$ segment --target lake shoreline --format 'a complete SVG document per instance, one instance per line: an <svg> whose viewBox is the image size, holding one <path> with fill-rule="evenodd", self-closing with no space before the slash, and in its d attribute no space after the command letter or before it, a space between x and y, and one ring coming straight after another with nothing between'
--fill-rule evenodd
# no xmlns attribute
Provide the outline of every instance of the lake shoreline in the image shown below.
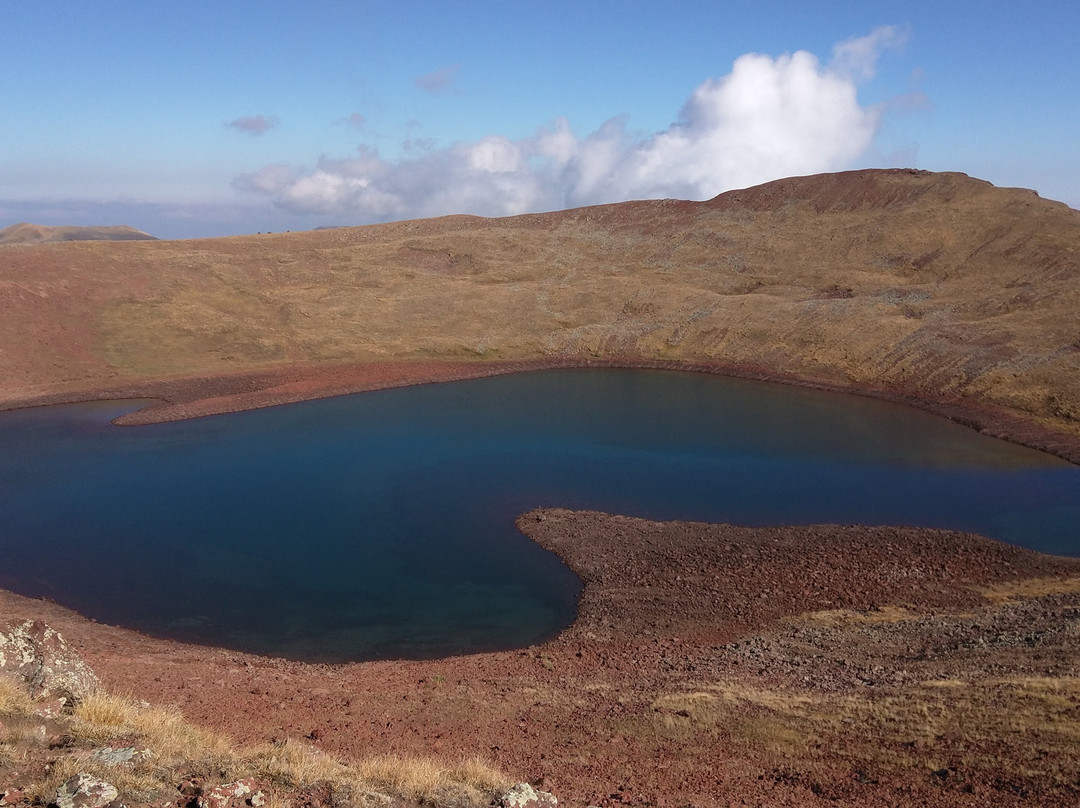
<svg viewBox="0 0 1080 808"><path fill-rule="evenodd" d="M961 708L995 714L1017 686L1016 720L1044 710L1040 688L1071 694L1080 655L1080 635L1063 629L1080 611L1080 559L1052 557L969 534L929 529L827 525L766 528L683 522L658 522L594 512L542 509L521 515L518 528L541 546L558 554L585 582L577 621L554 640L526 648L433 660L311 664L165 640L89 620L56 604L0 591L0 614L48 621L79 649L110 691L180 708L188 719L247 744L289 737L351 759L373 754L418 755L450 760L479 755L519 778L544 783L565 805L727 805L746 798L752 804L853 806L952 805L974 792L980 805L1062 804L1070 798L1071 747L1054 735L1009 735L988 742L950 712ZM912 729L835 722L832 712L894 703L917 716L943 714L946 730ZM1068 728L1075 705L1050 717Z"/></svg>
<svg viewBox="0 0 1080 808"><path fill-rule="evenodd" d="M635 357L555 357L517 360L397 360L325 365L293 365L212 376L175 377L94 385L49 393L15 394L0 400L0 410L114 399L153 399L157 401L118 418L113 423L124 426L158 423L248 410L350 394L432 383L469 380L522 372L573 368L652 369L702 373L792 385L817 390L864 396L911 406L936 414L986 435L1052 454L1080 466L1080 436L1051 429L1024 415L969 398L943 399L915 390L809 378L775 371L763 366L704 361L660 360Z"/></svg>
<svg viewBox="0 0 1080 808"><path fill-rule="evenodd" d="M538 782L572 806L776 804L876 807L915 803L944 808L973 793L997 808L1023 804L1032 795L1046 805L1071 800L1071 746L1061 743L1054 726L1069 728L1079 708L1045 700L1080 691L1080 635L1068 628L1080 613L1080 559L1048 556L971 534L921 528L820 525L750 528L721 524L652 521L616 515L549 508L521 514L516 525L533 542L558 556L584 583L574 623L551 640L524 648L437 659L314 664L162 639L96 622L53 602L0 591L0 616L46 620L79 649L110 691L160 705L177 705L189 720L250 745L287 737L353 760L377 753L454 760L478 755L518 778ZM382 363L164 382L109 389L109 398L163 398L163 402L124 417L149 423L369 390L551 368L623 367L683 370L801 383L753 369L655 362L562 360L540 363ZM1053 725L1037 737L997 729L989 738L976 731L1004 709L1020 720L1038 722L1050 708ZM987 432L1010 425L964 405L951 411L952 419ZM884 737L871 712L881 704L902 705ZM941 726L921 727L923 712L944 716ZM800 386L848 393L841 386L803 381ZM102 399L101 390L80 394L85 401ZM908 404L905 396L866 394ZM183 586L185 571L178 570L171 586ZM852 723L833 725L846 710Z"/></svg>

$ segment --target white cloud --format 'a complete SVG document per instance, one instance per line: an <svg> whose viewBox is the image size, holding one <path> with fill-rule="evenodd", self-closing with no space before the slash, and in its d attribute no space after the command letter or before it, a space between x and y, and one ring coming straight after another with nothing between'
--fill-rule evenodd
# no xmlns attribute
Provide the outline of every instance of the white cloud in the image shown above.
<svg viewBox="0 0 1080 808"><path fill-rule="evenodd" d="M511 173L521 169L521 150L512 142L501 136L488 136L469 148L469 156L470 168L482 172L494 174L502 174Z"/></svg>
<svg viewBox="0 0 1080 808"><path fill-rule="evenodd" d="M279 163L266 166L258 171L246 174L234 181L233 185L241 190L259 192L271 195L281 194L292 183L297 179L298 173L286 164Z"/></svg>
<svg viewBox="0 0 1080 808"><path fill-rule="evenodd" d="M894 27L881 27L868 35L837 44L827 66L805 50L776 57L752 53L737 58L729 74L703 82L684 104L679 119L664 131L642 138L629 133L624 116L613 118L591 133L579 138L563 118L518 141L495 135L438 149L406 150L406 157L384 160L376 150L362 146L358 157L338 160L322 158L314 169L298 170L279 164L236 178L234 187L270 195L280 207L296 212L353 216L359 221L430 216L461 212L502 215L640 198L708 198L731 188L744 187L784 176L822 172L849 167L868 151L878 130L882 108L861 106L857 98L858 83L872 78L881 51L901 46L907 33ZM432 79L429 90L445 85Z"/></svg>
<svg viewBox="0 0 1080 808"><path fill-rule="evenodd" d="M834 46L830 67L834 72L861 80L867 80L873 77L876 71L877 60L883 50L897 50L905 45L910 35L910 30L905 26L880 26L866 36L849 39Z"/></svg>
<svg viewBox="0 0 1080 808"><path fill-rule="evenodd" d="M252 116L244 116L225 123L225 125L238 131L257 136L263 134L271 128L277 125L278 119L274 116L254 115Z"/></svg>

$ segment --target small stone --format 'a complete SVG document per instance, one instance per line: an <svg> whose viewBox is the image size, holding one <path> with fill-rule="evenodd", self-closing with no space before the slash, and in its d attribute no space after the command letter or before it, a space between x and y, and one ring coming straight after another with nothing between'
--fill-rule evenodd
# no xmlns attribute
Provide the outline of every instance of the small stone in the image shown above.
<svg viewBox="0 0 1080 808"><path fill-rule="evenodd" d="M194 798L202 793L201 783L191 779L185 779L177 786L177 790L183 795L190 798Z"/></svg>
<svg viewBox="0 0 1080 808"><path fill-rule="evenodd" d="M36 746L43 746L47 745L48 739L48 729L43 725L25 727L23 737L24 741L29 745Z"/></svg>
<svg viewBox="0 0 1080 808"><path fill-rule="evenodd" d="M15 805L26 800L24 793L20 789L10 788L0 794L0 806L4 806Z"/></svg>
<svg viewBox="0 0 1080 808"><path fill-rule="evenodd" d="M213 787L197 798L198 808L237 808L241 805L246 805L255 808L265 805L266 799L262 791L257 789L255 782L252 778L244 778L235 782Z"/></svg>
<svg viewBox="0 0 1080 808"><path fill-rule="evenodd" d="M499 805L503 808L556 808L558 802L555 796L548 792L536 790L532 785L522 782L512 787L499 798Z"/></svg>
<svg viewBox="0 0 1080 808"><path fill-rule="evenodd" d="M118 798L119 793L115 786L90 774L84 773L79 773L70 778L57 790L56 803L59 808L102 808Z"/></svg>

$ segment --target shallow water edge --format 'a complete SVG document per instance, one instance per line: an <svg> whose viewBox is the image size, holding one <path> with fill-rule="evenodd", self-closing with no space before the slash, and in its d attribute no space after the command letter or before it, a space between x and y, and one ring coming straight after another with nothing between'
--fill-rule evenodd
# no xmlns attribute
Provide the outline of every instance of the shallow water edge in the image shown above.
<svg viewBox="0 0 1080 808"><path fill-rule="evenodd" d="M516 515L538 506L587 508L645 518L750 525L819 524L918 524L980 533L1050 552L1075 554L1076 469L1050 456L991 439L917 409L835 393L670 371L565 369L315 401L297 405L118 431L107 424L132 401L73 406L66 415L31 409L9 413L0 477L11 481L4 516L8 562L0 582L25 594L53 597L99 619L209 644L328 661L346 645L365 658L441 655L536 643L573 621L575 594L556 560L533 551L512 526Z"/></svg>
<svg viewBox="0 0 1080 808"><path fill-rule="evenodd" d="M1080 432L1074 434L1051 428L1024 414L971 398L944 399L916 390L842 382L777 371L763 366L704 361L659 360L636 357L589 358L579 357L553 357L521 360L395 360L326 365L288 365L212 376L174 377L103 384L43 393L0 394L0 410L114 399L148 399L148 405L118 418L113 423L124 426L167 422L378 390L449 381L456 381L548 369L591 368L654 369L683 371L762 381L873 398L908 405L938 415L980 433L1054 455L1080 466Z"/></svg>

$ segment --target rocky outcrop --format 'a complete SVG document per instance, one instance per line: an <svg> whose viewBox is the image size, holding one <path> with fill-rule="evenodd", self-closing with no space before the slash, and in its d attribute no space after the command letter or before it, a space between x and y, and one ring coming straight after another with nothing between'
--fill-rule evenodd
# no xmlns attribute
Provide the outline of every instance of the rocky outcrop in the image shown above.
<svg viewBox="0 0 1080 808"><path fill-rule="evenodd" d="M264 793L258 789L255 781L251 778L245 778L238 781L213 787L197 798L196 803L199 808L242 808L248 806L255 808L265 805L266 801Z"/></svg>
<svg viewBox="0 0 1080 808"><path fill-rule="evenodd" d="M68 705L73 705L98 690L99 684L97 677L76 651L72 649L58 632L40 620L27 620L0 624L0 675L18 679L25 683L32 698L61 698Z"/></svg>
<svg viewBox="0 0 1080 808"><path fill-rule="evenodd" d="M117 788L108 782L87 773L80 773L73 776L58 788L55 802L58 808L102 808L117 799L119 795Z"/></svg>
<svg viewBox="0 0 1080 808"><path fill-rule="evenodd" d="M558 799L550 792L540 791L528 783L523 782L517 784L505 792L499 799L497 804L502 808L557 808Z"/></svg>

